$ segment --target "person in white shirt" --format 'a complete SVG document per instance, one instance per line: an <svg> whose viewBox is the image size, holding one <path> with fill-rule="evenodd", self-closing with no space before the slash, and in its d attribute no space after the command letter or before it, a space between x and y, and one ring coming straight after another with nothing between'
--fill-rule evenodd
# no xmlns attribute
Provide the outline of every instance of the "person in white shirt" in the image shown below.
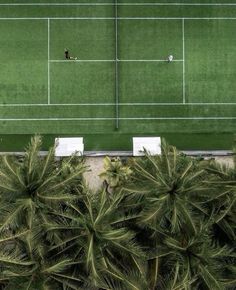
<svg viewBox="0 0 236 290"><path fill-rule="evenodd" d="M173 60L173 55L169 55L168 58L168 63L172 62Z"/></svg>

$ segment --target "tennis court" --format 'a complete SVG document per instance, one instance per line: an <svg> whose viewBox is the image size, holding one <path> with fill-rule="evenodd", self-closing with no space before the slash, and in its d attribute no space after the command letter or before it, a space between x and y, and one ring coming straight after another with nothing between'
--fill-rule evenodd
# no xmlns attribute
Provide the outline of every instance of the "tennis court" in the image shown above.
<svg viewBox="0 0 236 290"><path fill-rule="evenodd" d="M210 1L182 1L178 4L174 1L160 1L153 3L145 0L95 1L91 2L83 0L77 1L32 1L19 4L16 0L9 3L0 3L0 44L1 48L0 93L0 136L28 134L39 133L45 135L72 135L85 136L85 148L87 136L96 136L89 144L89 149L126 149L127 139L133 136L141 136L174 134L185 137L179 139L178 144L183 149L189 146L187 139L205 134L226 134L234 136L236 121L236 59L235 54L236 40L234 36L236 29L236 5L233 0ZM69 49L71 55L78 58L77 60L64 60L64 48ZM167 58L171 54L175 59L169 64ZM110 143L105 148L103 139ZM217 147L219 136L213 143ZM114 144L118 137L119 143Z"/></svg>

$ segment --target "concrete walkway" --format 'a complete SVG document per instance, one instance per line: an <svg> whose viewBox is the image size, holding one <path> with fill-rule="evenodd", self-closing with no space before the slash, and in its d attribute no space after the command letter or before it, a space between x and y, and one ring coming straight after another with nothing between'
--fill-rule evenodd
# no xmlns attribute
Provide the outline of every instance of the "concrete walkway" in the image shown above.
<svg viewBox="0 0 236 290"><path fill-rule="evenodd" d="M103 165L103 161L104 157L86 157L85 159L85 163L88 167L89 166L90 171L86 172L84 175L84 177L89 187L93 190L97 191L102 186L103 182L99 176L100 173L104 170Z"/></svg>
<svg viewBox="0 0 236 290"><path fill-rule="evenodd" d="M104 170L103 166L103 162L104 156L98 156L96 157L86 157L85 160L85 164L90 167L90 171L85 173L84 177L89 187L93 190L97 191L102 186L103 182L99 176L100 173ZM213 157L216 161L222 164L228 165L229 167L233 167L233 157L231 156L216 156L218 157Z"/></svg>

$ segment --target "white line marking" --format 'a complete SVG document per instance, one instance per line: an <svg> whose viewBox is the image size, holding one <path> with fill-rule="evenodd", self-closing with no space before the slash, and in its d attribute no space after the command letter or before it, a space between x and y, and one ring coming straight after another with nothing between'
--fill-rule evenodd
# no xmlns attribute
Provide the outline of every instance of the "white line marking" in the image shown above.
<svg viewBox="0 0 236 290"><path fill-rule="evenodd" d="M123 59L125 60L117 60L120 62L168 62L168 60L164 59L155 59L157 60L153 59L146 59L148 60L142 59L131 60L127 59L128 60ZM183 60L181 59L176 59L172 60L172 62L183 62Z"/></svg>
<svg viewBox="0 0 236 290"><path fill-rule="evenodd" d="M101 60L96 59L92 60L93 59L88 60L82 59L79 59L75 60L50 60L50 62L59 63L65 63L63 62L67 63L80 62L115 62L115 60L105 60L101 59Z"/></svg>
<svg viewBox="0 0 236 290"><path fill-rule="evenodd" d="M118 5L124 6L128 5L129 6L235 6L236 4L236 3L155 3L152 2L148 3L121 3Z"/></svg>
<svg viewBox="0 0 236 290"><path fill-rule="evenodd" d="M135 59L131 60L127 59L108 60L100 59L102 60L96 59L92 60L92 59L79 59L75 60L50 60L50 62L58 63L62 63L67 62L65 63L82 62L166 62L169 60L161 59ZM183 62L183 60L181 59L175 59L177 60L173 60L173 62Z"/></svg>
<svg viewBox="0 0 236 290"><path fill-rule="evenodd" d="M92 121L115 120L118 118L112 117L98 117L90 118L83 117L79 118L24 118L26 119L20 118L1 118L0 121ZM204 120L236 120L236 117L120 117L119 120Z"/></svg>
<svg viewBox="0 0 236 290"><path fill-rule="evenodd" d="M49 19L58 20L113 20L116 18L112 17L2 17L0 20L45 20Z"/></svg>
<svg viewBox="0 0 236 290"><path fill-rule="evenodd" d="M118 5L124 6L128 5L133 6L235 6L236 4L236 3L177 3L157 3L151 2L149 3L121 3Z"/></svg>
<svg viewBox="0 0 236 290"><path fill-rule="evenodd" d="M236 105L236 103L184 103L186 104L180 103L158 103L152 102L154 103L120 103L120 105L127 106L150 106L148 105L153 106L153 105L156 106L174 106L178 105L183 106L189 105L194 106L198 106L213 105Z"/></svg>
<svg viewBox="0 0 236 290"><path fill-rule="evenodd" d="M122 6L235 6L236 4L236 3L177 3L179 2L173 3L155 3L151 2L149 3L117 3L117 5ZM114 3L109 3L105 2L103 3L1 3L0 6L113 6L116 4Z"/></svg>
<svg viewBox="0 0 236 290"><path fill-rule="evenodd" d="M115 4L111 3L2 3L0 6L104 6L109 5L107 6L112 6Z"/></svg>
<svg viewBox="0 0 236 290"><path fill-rule="evenodd" d="M40 103L36 104L0 104L0 107L32 107L45 106L49 107L58 106L113 106L116 104L114 103L65 103L49 103L51 104L43 103ZM236 105L236 103L184 103L186 104L180 103L156 103L152 102L154 103L119 103L120 106L218 106L216 105L225 106L229 106Z"/></svg>
<svg viewBox="0 0 236 290"><path fill-rule="evenodd" d="M48 19L48 104L50 104L50 19Z"/></svg>
<svg viewBox="0 0 236 290"><path fill-rule="evenodd" d="M181 19L190 20L235 20L236 18L236 17L120 17L119 20L177 20Z"/></svg>
<svg viewBox="0 0 236 290"><path fill-rule="evenodd" d="M117 17L117 21L118 20L178 20L182 19L189 20L236 20L236 17ZM0 20L45 20L49 19L56 20L115 20L116 18L114 17L48 17L2 17Z"/></svg>
<svg viewBox="0 0 236 290"><path fill-rule="evenodd" d="M186 20L182 19L182 37L183 45L182 43L183 47L183 58L182 56L183 60L183 102L184 104L186 100L185 99L185 23L184 21Z"/></svg>
<svg viewBox="0 0 236 290"><path fill-rule="evenodd" d="M116 118L116 129L120 128L119 127L119 83L118 66L118 29L118 11L117 0L115 0L115 37L115 100L116 106L115 104Z"/></svg>

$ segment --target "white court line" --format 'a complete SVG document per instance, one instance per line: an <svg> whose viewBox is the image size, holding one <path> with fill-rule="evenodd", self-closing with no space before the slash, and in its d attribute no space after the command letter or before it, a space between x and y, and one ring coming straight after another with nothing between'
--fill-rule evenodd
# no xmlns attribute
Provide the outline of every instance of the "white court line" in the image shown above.
<svg viewBox="0 0 236 290"><path fill-rule="evenodd" d="M103 117L98 117L90 118L82 117L80 118L0 118L0 121L88 121L111 120L115 120L118 118L112 117L107 117L109 118ZM120 117L119 120L204 120L236 120L236 117Z"/></svg>
<svg viewBox="0 0 236 290"><path fill-rule="evenodd" d="M117 21L118 20L178 20L182 19L187 20L236 20L236 17L117 17ZM116 18L114 17L0 17L0 20L48 20L46 19L55 20L115 20Z"/></svg>
<svg viewBox="0 0 236 290"><path fill-rule="evenodd" d="M116 104L114 103L65 103L49 103L51 104L43 103L40 103L36 104L0 104L0 107L33 107L48 106L46 107L61 106L113 106ZM216 106L218 105L223 106L229 106L236 105L236 103L156 103L152 102L154 103L119 103L119 106Z"/></svg>
<svg viewBox="0 0 236 290"><path fill-rule="evenodd" d="M118 5L124 6L128 5L129 6L236 6L236 3L177 3L179 2L173 3L157 3L152 2L148 3L121 3Z"/></svg>
<svg viewBox="0 0 236 290"><path fill-rule="evenodd" d="M54 20L113 20L116 18L114 17L1 17L0 20L45 20L49 19Z"/></svg>
<svg viewBox="0 0 236 290"><path fill-rule="evenodd" d="M112 6L115 4L111 3L107 3L105 2L103 3L1 3L0 6Z"/></svg>
<svg viewBox="0 0 236 290"><path fill-rule="evenodd" d="M181 19L190 20L235 20L236 18L236 17L120 17L117 19L122 20L177 20Z"/></svg>
<svg viewBox="0 0 236 290"><path fill-rule="evenodd" d="M93 59L86 60L82 59L84 60L76 59L78 60L50 60L50 62L59 63L65 63L63 62L67 63L80 62L114 62L117 60L106 60L100 59L102 60L97 59L91 60Z"/></svg>
<svg viewBox="0 0 236 290"><path fill-rule="evenodd" d="M101 60L97 59L91 60L92 59L87 60L83 59L79 59L75 60L50 60L50 62L57 63L65 63L82 62L168 62L168 60L162 59L146 59L148 60L142 59L136 59L132 60L126 59L128 60L123 59L111 60ZM171 62L182 62L185 60L179 59L181 60L175 59Z"/></svg>
<svg viewBox="0 0 236 290"><path fill-rule="evenodd" d="M177 3L179 2L173 3L157 3L151 2L149 3L120 3L119 5L124 6L128 5L133 6L235 6L236 4L236 3Z"/></svg>
<svg viewBox="0 0 236 290"><path fill-rule="evenodd" d="M194 106L198 106L213 105L211 106L220 105L236 105L236 103L155 103L157 102L149 103L137 103L133 102L135 103L119 103L119 105L128 106L149 106L147 105L154 106L177 106L175 105L184 106L189 105Z"/></svg>
<svg viewBox="0 0 236 290"><path fill-rule="evenodd" d="M48 19L48 104L50 104L50 19Z"/></svg>
<svg viewBox="0 0 236 290"><path fill-rule="evenodd" d="M116 129L120 128L119 127L119 83L118 66L118 60L119 62L118 55L118 18L118 5L117 0L115 0L115 37L115 100L116 106L115 104L116 118Z"/></svg>
<svg viewBox="0 0 236 290"><path fill-rule="evenodd" d="M147 60L143 59L136 59L132 60L126 59L122 59L124 60L118 60L118 62L168 62L168 60L166 59L145 59ZM177 60L179 59L173 59L172 62L183 62L183 60L181 59Z"/></svg>
<svg viewBox="0 0 236 290"><path fill-rule="evenodd" d="M183 54L183 58L182 56L183 60L183 103L185 103L185 23L184 21L186 20L182 19L182 42Z"/></svg>
<svg viewBox="0 0 236 290"><path fill-rule="evenodd" d="M117 3L117 5L122 6L235 6L236 4L236 3L177 3L179 2L173 3L157 3L151 2L149 3ZM1 3L0 6L113 6L116 4L114 3L106 3L108 2L100 3L96 3L90 2L92 3Z"/></svg>

